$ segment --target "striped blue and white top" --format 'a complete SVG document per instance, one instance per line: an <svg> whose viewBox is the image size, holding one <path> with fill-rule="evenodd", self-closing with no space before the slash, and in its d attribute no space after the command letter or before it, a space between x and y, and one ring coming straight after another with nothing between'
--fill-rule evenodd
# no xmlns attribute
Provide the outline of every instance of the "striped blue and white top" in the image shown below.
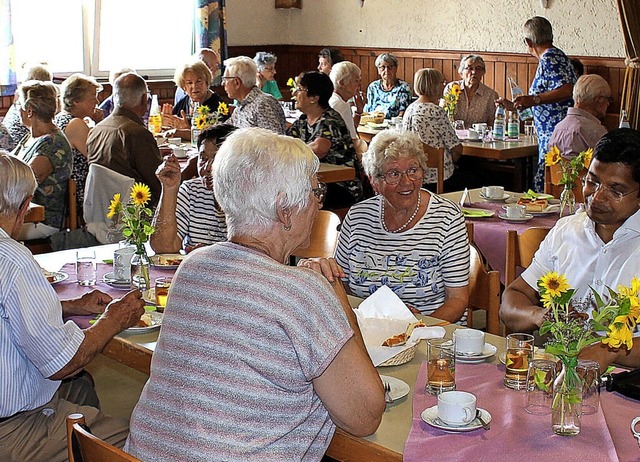
<svg viewBox="0 0 640 462"><path fill-rule="evenodd" d="M463 215L453 202L431 193L429 204L424 215L414 227L401 233L390 233L384 230L381 223L382 196L373 197L351 207L342 226L336 252L336 260L346 272L349 286L354 295L367 298L382 285L388 286L407 304L418 309L424 314L429 315L444 303L446 287L463 287L468 284L470 259L469 246ZM466 315L459 321L464 323Z"/></svg>
<svg viewBox="0 0 640 462"><path fill-rule="evenodd" d="M184 240L185 236L189 236L193 244L201 243L208 245L227 240L227 229L225 215L220 206L217 202L213 191L206 189L199 177L180 184L177 200L176 216L179 239Z"/></svg>
<svg viewBox="0 0 640 462"><path fill-rule="evenodd" d="M70 321L63 325L61 303L52 287L43 275L39 266L28 249L10 237L4 230L0 229L0 287L0 417L7 417L19 412L34 409L50 401L61 382L46 379L63 368L73 357L84 339L84 334L80 328Z"/></svg>

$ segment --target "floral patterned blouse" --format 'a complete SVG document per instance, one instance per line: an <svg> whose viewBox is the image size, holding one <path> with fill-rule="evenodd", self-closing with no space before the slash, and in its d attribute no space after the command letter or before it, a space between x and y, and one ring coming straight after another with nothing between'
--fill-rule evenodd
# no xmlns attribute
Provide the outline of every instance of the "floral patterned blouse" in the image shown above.
<svg viewBox="0 0 640 462"><path fill-rule="evenodd" d="M378 79L370 84L367 91L367 102L363 110L370 112L379 110L385 113L385 118L389 118L399 116L401 112L405 111L411 100L411 90L408 83L398 79L395 86L391 90L387 91L382 88L382 80Z"/></svg>
<svg viewBox="0 0 640 462"><path fill-rule="evenodd" d="M289 136L302 139L306 143L312 142L319 137L325 138L331 141L331 147L328 153L322 160L323 162L336 165L343 165L356 168L356 180L337 183L348 189L350 193L356 201L361 199L362 195L362 187L361 182L357 179L360 178L360 166L356 159L352 138L340 114L333 109L330 108L325 110L324 114L315 124L311 125L307 122L307 114L302 114L299 119L294 122L287 132Z"/></svg>
<svg viewBox="0 0 640 462"><path fill-rule="evenodd" d="M38 185L34 194L33 203L45 206L45 215L44 224L52 227L61 228L64 221L67 201L66 197L68 181L72 174L73 162L73 154L72 149L62 131L56 129L53 133L41 136L37 138L27 137L16 148L16 155L25 162L29 164L38 156L46 156L53 168L52 173Z"/></svg>
<svg viewBox="0 0 640 462"><path fill-rule="evenodd" d="M444 181L452 176L454 172L454 166L451 149L461 143L451 125L444 109L432 103L424 103L416 101L411 104L405 112L403 119L403 129L416 132L419 136L422 142L436 148L444 148ZM424 184L432 184L437 182L437 172L435 168L429 168L425 173Z"/></svg>
<svg viewBox="0 0 640 462"><path fill-rule="evenodd" d="M77 196L77 210L78 216L82 216L83 210L83 206L84 190L89 168L87 160L81 152L73 148L73 164L72 179L76 180ZM69 122L75 118L73 115L63 110L55 116L53 121L56 126L64 133Z"/></svg>

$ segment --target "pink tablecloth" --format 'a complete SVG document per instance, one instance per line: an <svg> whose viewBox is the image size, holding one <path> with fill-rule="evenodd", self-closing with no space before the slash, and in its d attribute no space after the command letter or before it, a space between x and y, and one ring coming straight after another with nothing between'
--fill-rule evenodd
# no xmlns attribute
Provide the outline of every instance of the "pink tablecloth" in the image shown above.
<svg viewBox="0 0 640 462"><path fill-rule="evenodd" d="M605 414L601 409L595 414L582 417L582 432L576 437L562 437L552 433L550 415L544 416L528 415L524 409L525 393L507 389L503 385L504 367L491 364L473 364L457 365L456 370L457 389L472 392L477 396L478 406L492 414L491 429L487 431L480 429L465 433L449 433L432 427L422 421L420 415L423 410L437 404L436 396L425 394L426 368L423 362L414 387L412 428L404 448L404 462L435 460L487 461L515 460L528 461L538 460L587 461L627 461L640 459L640 450L629 430L630 420L640 413L640 406L616 394L604 392L602 401Z"/></svg>
<svg viewBox="0 0 640 462"><path fill-rule="evenodd" d="M530 220L522 223L506 221L498 217L499 214L504 212L502 203L495 203L481 202L468 205L468 207L486 209L496 212L495 216L490 218L466 219L474 224L474 242L491 267L491 268L500 272L502 282L504 282L504 278L506 258L506 236L507 230L516 230L519 234L531 227L553 227L559 218L559 213L555 213L542 216L537 216Z"/></svg>

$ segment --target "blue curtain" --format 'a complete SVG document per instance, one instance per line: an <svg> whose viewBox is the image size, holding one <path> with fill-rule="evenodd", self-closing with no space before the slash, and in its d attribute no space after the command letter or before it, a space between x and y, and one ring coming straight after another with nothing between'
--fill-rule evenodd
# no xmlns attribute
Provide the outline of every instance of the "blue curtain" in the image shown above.
<svg viewBox="0 0 640 462"><path fill-rule="evenodd" d="M14 52L13 39L11 25L11 9L10 0L0 0L0 95L12 95L15 93L17 81L16 78L16 66Z"/></svg>
<svg viewBox="0 0 640 462"><path fill-rule="evenodd" d="M196 7L195 34L195 42L196 48L210 48L219 53L221 64L227 57L227 42L225 22L225 0L196 0ZM220 85L221 75L220 70L214 77L214 84Z"/></svg>

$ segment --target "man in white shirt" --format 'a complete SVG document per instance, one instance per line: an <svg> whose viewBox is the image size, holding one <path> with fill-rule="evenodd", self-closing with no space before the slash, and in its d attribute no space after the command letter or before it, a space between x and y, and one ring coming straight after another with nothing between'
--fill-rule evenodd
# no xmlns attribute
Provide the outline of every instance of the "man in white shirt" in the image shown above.
<svg viewBox="0 0 640 462"><path fill-rule="evenodd" d="M14 239L21 227L36 185L35 177L27 164L5 152L0 152L0 253L3 257L0 261L0 460L67 461L66 415L77 412L84 414L88 425L94 434L117 446L123 446L128 432L128 422L103 415L89 375L81 371L105 346L116 334L137 323L144 312L144 303L138 290L128 293L121 299L112 301L110 296L99 291L92 291L75 300L60 301L28 249ZM63 315L90 315L104 312L103 317L88 329L82 330L72 321L63 323Z"/></svg>
<svg viewBox="0 0 640 462"><path fill-rule="evenodd" d="M533 331L540 327L548 310L542 308L537 288L537 280L549 271L565 274L571 287L577 290L574 300L585 303L592 308L594 302L590 287L606 295L608 286L615 289L619 284L628 286L634 276L640 276L640 132L630 129L617 129L605 135L595 147L593 159L584 180L585 211L561 219L547 236L536 253L532 264L512 283L505 289L500 310L500 317L509 330L519 332ZM640 358L640 347L636 347L632 355Z"/></svg>

